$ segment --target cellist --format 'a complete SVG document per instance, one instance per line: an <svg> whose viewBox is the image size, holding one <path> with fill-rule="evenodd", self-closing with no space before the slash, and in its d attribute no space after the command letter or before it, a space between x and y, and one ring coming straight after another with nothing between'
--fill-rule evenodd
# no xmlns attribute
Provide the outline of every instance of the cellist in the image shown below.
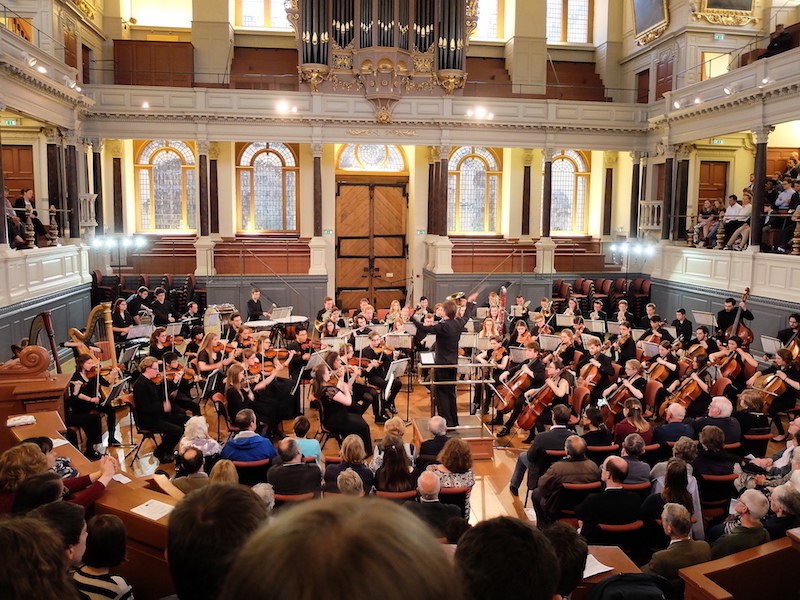
<svg viewBox="0 0 800 600"><path fill-rule="evenodd" d="M599 339L593 336L589 340L586 347L588 351L583 357L576 368L579 374L578 385L580 386L585 385L589 382L582 381L585 372L590 366L597 368L599 375L599 379L591 385L591 403L595 406L611 383L611 378L614 374L614 368L612 364L611 358L602 353L602 346Z"/></svg>
<svg viewBox="0 0 800 600"><path fill-rule="evenodd" d="M670 386L679 379L678 370L678 358L672 351L672 344L668 341L663 341L659 344L658 355L652 359L647 373L651 377L656 370L655 365L662 365L668 372L665 377L659 379L665 388Z"/></svg>
<svg viewBox="0 0 800 600"><path fill-rule="evenodd" d="M710 357L706 354L697 354L691 361L691 367L681 380L674 381L666 390L672 394L678 393L687 386L689 381L694 381L698 388L696 396L686 408L686 416L690 418L696 418L706 414L711 401L710 390L715 380L707 368ZM659 398L656 400L660 401L663 399Z"/></svg>
<svg viewBox="0 0 800 600"><path fill-rule="evenodd" d="M647 380L644 374L644 368L638 359L629 359L624 366L624 371L625 377L610 385L604 392L604 397L609 403L609 409L621 419L623 406L610 406L613 404L618 404L618 400L614 396L619 389L618 397L624 404L624 399L632 397L639 401L643 406L644 402L644 396ZM627 391L619 390L624 387ZM610 424L606 422L607 426Z"/></svg>
<svg viewBox="0 0 800 600"><path fill-rule="evenodd" d="M664 322L659 315L652 315L649 320L649 329L644 331L637 341L638 342L646 341L656 343L664 341L672 342L674 339L672 335L665 329L662 326Z"/></svg>
<svg viewBox="0 0 800 600"><path fill-rule="evenodd" d="M720 348L715 339L710 336L709 328L704 325L699 325L695 331L695 337L690 340L684 347L684 355L688 354L693 355L699 353L709 355L718 352Z"/></svg>
<svg viewBox="0 0 800 600"><path fill-rule="evenodd" d="M619 324L619 335L612 345L612 354L614 361L623 368L628 360L636 359L636 344L631 335L632 325L629 321L624 321Z"/></svg>
<svg viewBox="0 0 800 600"><path fill-rule="evenodd" d="M569 378L563 373L563 369L564 365L560 359L556 358L548 362L545 372L547 378L545 379L544 384L540 389L530 389L524 393L525 399L534 403L537 395L547 388L551 390L553 394L553 398L548 407L543 410L537 419L535 429L537 433L544 431L545 425L552 422L552 408L556 405L564 405L571 409L570 402L571 387Z"/></svg>
<svg viewBox="0 0 800 600"><path fill-rule="evenodd" d="M499 375L498 380L501 384L507 383L513 379L517 374L521 372L525 373L531 377L533 381L530 389L538 389L543 385L546 377L544 363L540 358L540 348L538 343L534 342L529 342L525 348L525 361L515 366ZM497 435L501 437L509 435L511 427L514 425L519 414L524 406L524 402L518 401L515 405L507 422L503 423L503 415L499 412L490 423L490 424L503 426ZM525 443L530 443L535 435L532 431Z"/></svg>
<svg viewBox="0 0 800 600"><path fill-rule="evenodd" d="M503 344L503 339L499 336L492 336L489 340L490 347L476 356L476 361L480 363L492 366L491 373L491 378L498 381L501 374L507 369L510 358ZM487 414L489 401L492 394L491 390L487 384L478 384L475 389L474 409L474 413L477 413L479 408L481 414Z"/></svg>
<svg viewBox="0 0 800 600"><path fill-rule="evenodd" d="M786 440L787 436L779 413L794 407L797 401L797 393L800 388L800 372L792 359L792 352L786 348L782 348L777 351L771 366L752 376L747 382L747 386L751 387L760 375L776 375L785 385L785 390L773 399L769 406L768 413L775 425L778 434L771 439L775 442L782 442Z"/></svg>
<svg viewBox="0 0 800 600"><path fill-rule="evenodd" d="M757 367L758 363L753 356L741 347L741 338L735 335L730 337L727 341L726 347L717 352L710 355L709 360L717 365L720 375L727 377L732 380L732 385L737 393L741 391L745 388L746 378L744 374L744 364L746 363L753 367ZM737 365L732 364L733 360Z"/></svg>

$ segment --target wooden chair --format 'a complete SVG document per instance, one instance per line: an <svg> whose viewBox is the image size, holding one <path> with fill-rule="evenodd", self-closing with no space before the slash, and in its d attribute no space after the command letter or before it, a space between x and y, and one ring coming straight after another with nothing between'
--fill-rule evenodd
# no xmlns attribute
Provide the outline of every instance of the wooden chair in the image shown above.
<svg viewBox="0 0 800 600"><path fill-rule="evenodd" d="M313 492L306 492L308 493L296 494L274 494L276 507L281 506L285 504L291 503L300 502L311 500L315 497Z"/></svg>
<svg viewBox="0 0 800 600"><path fill-rule="evenodd" d="M155 445L159 445L156 439L156 432L151 430L141 428L138 424L137 412L132 393L128 396L123 400L129 409L129 418L131 429L131 440L133 440L133 428L135 427L137 435L140 435L140 440L125 456L126 460L133 453L131 464L135 462L143 445L146 440L152 440Z"/></svg>
<svg viewBox="0 0 800 600"><path fill-rule="evenodd" d="M241 431L232 421L228 412L225 397L220 393L218 392L212 395L212 400L217 416L217 441L222 443L221 428L221 423L225 423L228 430L228 435L225 441L229 441L236 434Z"/></svg>
<svg viewBox="0 0 800 600"><path fill-rule="evenodd" d="M595 464L600 465L609 456L614 455L619 453L620 447L618 444L609 444L611 445L599 446L587 446L586 451L586 455L588 459L592 460Z"/></svg>
<svg viewBox="0 0 800 600"><path fill-rule="evenodd" d="M661 382L653 380L647 382L643 399L645 413L649 412L652 414L657 408L657 400L660 392L663 388L663 384Z"/></svg>
<svg viewBox="0 0 800 600"><path fill-rule="evenodd" d="M251 487L258 483L267 482L267 472L271 462L269 458L256 461L233 461L239 477L239 483L246 486Z"/></svg>
<svg viewBox="0 0 800 600"><path fill-rule="evenodd" d="M576 415L581 415L584 407L588 404L591 392L589 388L584 386L577 386L572 393L572 408Z"/></svg>
<svg viewBox="0 0 800 600"><path fill-rule="evenodd" d="M652 467L658 462L664 459L664 449L660 443L654 443L653 444L645 445L644 449L644 453L640 459Z"/></svg>
<svg viewBox="0 0 800 600"><path fill-rule="evenodd" d="M637 555L642 546L642 538L641 534L645 523L641 520L637 520L630 523L622 524L607 524L601 523L597 525L602 539L598 540L601 545L614 545L618 546L630 556Z"/></svg>
<svg viewBox="0 0 800 600"><path fill-rule="evenodd" d="M696 474L701 501L702 514L706 528L711 521L718 519L727 515L730 500L736 493L733 483L740 475L733 473L724 475Z"/></svg>
<svg viewBox="0 0 800 600"><path fill-rule="evenodd" d="M337 455L324 455L323 459L326 465L334 464L338 464L342 462L341 456Z"/></svg>
<svg viewBox="0 0 800 600"><path fill-rule="evenodd" d="M631 491L637 493L642 501L648 496L650 495L650 491L652 486L651 482L647 481L647 482L636 483L632 484L627 484L623 483L621 488L627 491Z"/></svg>
<svg viewBox="0 0 800 600"><path fill-rule="evenodd" d="M400 503L404 502L407 500L411 500L415 499L418 493L416 489L412 489L404 492L393 492L377 490L375 492L376 497L385 499Z"/></svg>

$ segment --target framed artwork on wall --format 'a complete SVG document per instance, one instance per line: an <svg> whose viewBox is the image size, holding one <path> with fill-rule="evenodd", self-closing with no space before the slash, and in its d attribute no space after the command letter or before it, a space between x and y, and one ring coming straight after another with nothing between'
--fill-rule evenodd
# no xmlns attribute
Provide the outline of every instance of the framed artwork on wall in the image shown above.
<svg viewBox="0 0 800 600"><path fill-rule="evenodd" d="M667 0L632 0L635 31L635 40L638 45L644 45L658 38L667 28L669 24L669 19L668 4Z"/></svg>

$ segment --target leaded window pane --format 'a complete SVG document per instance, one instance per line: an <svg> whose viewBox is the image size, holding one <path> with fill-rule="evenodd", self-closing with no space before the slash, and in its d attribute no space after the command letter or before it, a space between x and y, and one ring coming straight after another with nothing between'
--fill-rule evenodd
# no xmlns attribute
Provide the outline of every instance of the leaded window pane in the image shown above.
<svg viewBox="0 0 800 600"><path fill-rule="evenodd" d="M155 201L155 229L180 229L182 222L182 194L183 190L181 172L181 160L178 154L170 150L164 150L155 156L153 160L153 182Z"/></svg>

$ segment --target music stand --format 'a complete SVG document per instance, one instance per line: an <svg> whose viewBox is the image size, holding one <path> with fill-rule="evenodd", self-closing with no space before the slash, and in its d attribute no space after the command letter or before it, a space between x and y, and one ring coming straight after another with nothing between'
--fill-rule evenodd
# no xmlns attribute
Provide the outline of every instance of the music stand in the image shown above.
<svg viewBox="0 0 800 600"><path fill-rule="evenodd" d="M559 335L540 334L538 337L538 342L540 346L541 350L546 351L552 352L556 350L561 343L561 339Z"/></svg>
<svg viewBox="0 0 800 600"><path fill-rule="evenodd" d="M302 381L304 372L311 371L324 362L324 360L329 350L317 350L310 357L307 364L301 369L291 391L291 397L295 395ZM305 411L304 402L301 401L301 413Z"/></svg>
<svg viewBox="0 0 800 600"><path fill-rule="evenodd" d="M478 336L476 339L476 349L482 352L488 350L490 347L490 337L482 337Z"/></svg>
<svg viewBox="0 0 800 600"><path fill-rule="evenodd" d="M129 367L130 364L134 359L139 349L143 344L135 344L137 345L130 346L126 348L121 351L119 356L118 363L122 365L125 365L127 370L130 370Z"/></svg>
<svg viewBox="0 0 800 600"><path fill-rule="evenodd" d="M359 352L365 348L369 346L369 335L355 335L354 338L354 352Z"/></svg>
<svg viewBox="0 0 800 600"><path fill-rule="evenodd" d="M421 366L431 366L435 364L435 353L432 351L425 352L419 352L419 362Z"/></svg>
<svg viewBox="0 0 800 600"><path fill-rule="evenodd" d="M125 377L113 385L110 390L106 398L101 401L100 405L105 406L110 404L119 397L125 387L127 383L131 378L129 377Z"/></svg>
<svg viewBox="0 0 800 600"><path fill-rule="evenodd" d="M607 322L607 333L618 336L620 335L620 323L611 321Z"/></svg>
<svg viewBox="0 0 800 600"><path fill-rule="evenodd" d="M286 319L290 317L293 309L293 305L288 307L273 308L271 315L271 320L276 321L282 319Z"/></svg>
<svg viewBox="0 0 800 600"><path fill-rule="evenodd" d="M486 319L489 315L489 308L487 307L477 307L476 310L476 318L480 320L482 320Z"/></svg>
<svg viewBox="0 0 800 600"><path fill-rule="evenodd" d="M396 349L411 349L413 345L413 335L403 333L393 332L386 335L386 344L388 347L392 347Z"/></svg>
<svg viewBox="0 0 800 600"><path fill-rule="evenodd" d="M387 372L386 385L384 389L384 400L387 401L391 393L391 390L394 380L403 376L406 372L406 368L410 363L410 358L406 357L392 361L388 367ZM407 386L407 411L405 423L406 425L410 424L410 387Z"/></svg>
<svg viewBox="0 0 800 600"><path fill-rule="evenodd" d="M646 342L642 341L642 349L645 356L654 357L658 356L659 354L658 348L660 347L660 344L650 342Z"/></svg>
<svg viewBox="0 0 800 600"><path fill-rule="evenodd" d="M510 316L514 318L519 318L525 316L526 309L524 306L516 305L512 305L510 308Z"/></svg>
<svg viewBox="0 0 800 600"><path fill-rule="evenodd" d="M145 338L149 338L152 334L155 329L154 325L148 324L143 324L141 325L132 325L129 330L127 338L130 339Z"/></svg>
<svg viewBox="0 0 800 600"><path fill-rule="evenodd" d="M331 337L321 337L320 342L321 344L329 347L338 352L342 345L343 345L347 342L340 336L335 336Z"/></svg>
<svg viewBox="0 0 800 600"><path fill-rule="evenodd" d="M581 340L584 347L588 346L588 345L591 340L594 340L598 343L602 344L602 340L598 336L590 334L584 333L581 336Z"/></svg>
<svg viewBox="0 0 800 600"><path fill-rule="evenodd" d="M375 325L369 325L372 331L378 333L381 337L385 337L388 333L389 329L389 326L384 324L379 324Z"/></svg>
<svg viewBox="0 0 800 600"><path fill-rule="evenodd" d="M631 334L634 340L638 340L645 332L647 330L643 329L639 329L635 328L631 330Z"/></svg>
<svg viewBox="0 0 800 600"><path fill-rule="evenodd" d="M556 314L556 326L562 328L569 328L573 325L573 321L574 317L570 315Z"/></svg>
<svg viewBox="0 0 800 600"><path fill-rule="evenodd" d="M761 338L762 347L764 354L768 354L774 356L777 352L779 350L785 346L782 343L779 339L767 336L762 335Z"/></svg>
<svg viewBox="0 0 800 600"><path fill-rule="evenodd" d="M405 332L406 333L410 335L415 336L417 332L417 325L413 321L409 321L404 323L403 328Z"/></svg>
<svg viewBox="0 0 800 600"><path fill-rule="evenodd" d="M525 362L526 358L525 357L525 353L526 349L523 347L511 347L509 350L510 357L512 362L517 363L521 363Z"/></svg>
<svg viewBox="0 0 800 600"><path fill-rule="evenodd" d="M599 320L584 320L585 330L594 333L605 335L607 329L605 321Z"/></svg>
<svg viewBox="0 0 800 600"><path fill-rule="evenodd" d="M692 313L694 321L697 326L702 325L706 326L711 330L715 330L717 326L716 316L710 312L693 310Z"/></svg>
<svg viewBox="0 0 800 600"><path fill-rule="evenodd" d="M662 328L666 331L671 335L673 339L677 339L677 331L676 327L672 326L666 326L666 325Z"/></svg>
<svg viewBox="0 0 800 600"><path fill-rule="evenodd" d="M478 334L474 333L462 332L459 339L458 346L460 348L473 348L477 347Z"/></svg>

